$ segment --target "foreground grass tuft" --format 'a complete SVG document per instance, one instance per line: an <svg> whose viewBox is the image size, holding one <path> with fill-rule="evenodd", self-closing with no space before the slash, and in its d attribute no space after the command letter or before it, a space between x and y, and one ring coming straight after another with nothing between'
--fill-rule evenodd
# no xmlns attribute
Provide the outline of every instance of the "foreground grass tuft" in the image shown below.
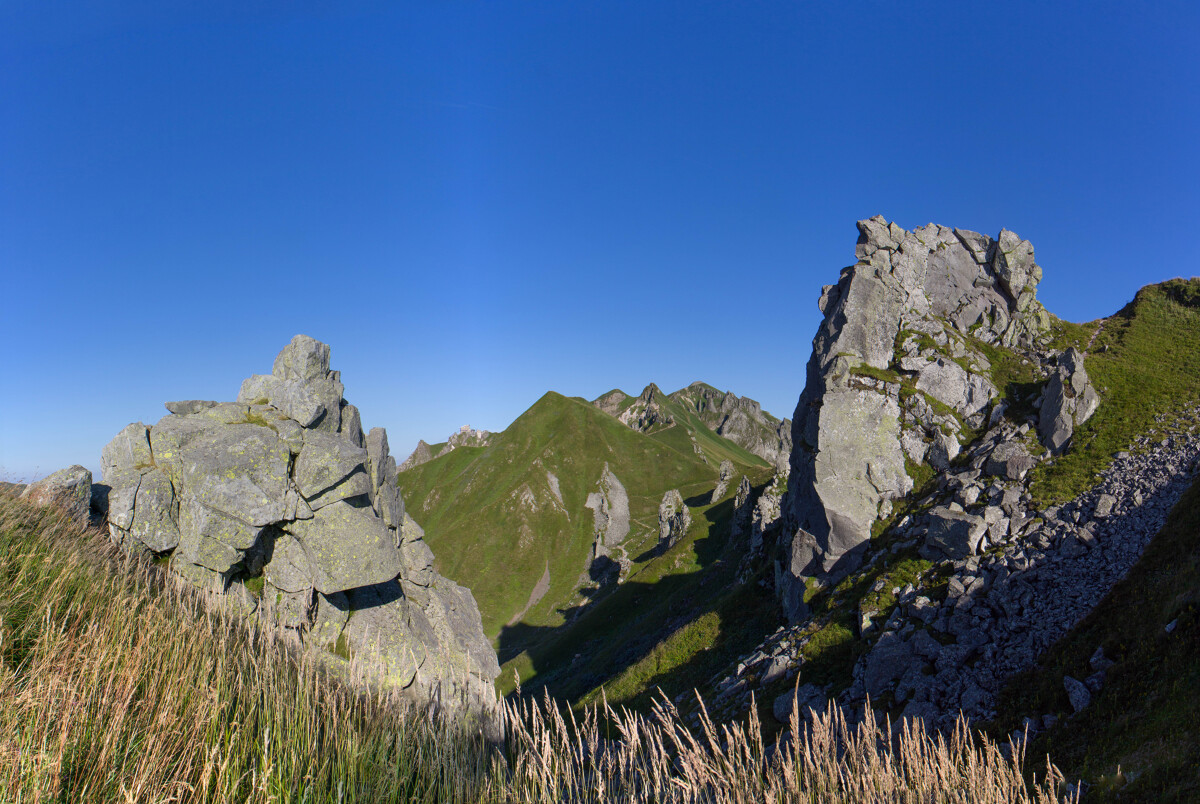
<svg viewBox="0 0 1200 804"><path fill-rule="evenodd" d="M35 509L0 493L0 703L0 800L19 802L745 802L778 801L853 802L1054 802L1062 777L1048 764L1039 784L1025 784L1020 750L1007 760L996 745L960 726L954 736L933 739L916 729L891 742L876 727L851 728L831 712L806 731L795 721L792 731L806 735L773 753L764 745L758 722L718 726L705 717L696 734L686 728L670 703L660 703L648 717L600 704L573 716L548 698L505 705L502 744L491 744L479 730L428 715L393 692L349 686L274 633L208 605L207 598L166 578L158 567L120 557L98 531L80 529L52 510Z"/></svg>

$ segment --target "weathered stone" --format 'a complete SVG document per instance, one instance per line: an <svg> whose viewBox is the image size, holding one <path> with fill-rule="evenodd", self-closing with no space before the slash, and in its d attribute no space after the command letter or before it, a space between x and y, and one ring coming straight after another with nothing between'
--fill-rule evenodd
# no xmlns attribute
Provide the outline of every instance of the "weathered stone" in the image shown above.
<svg viewBox="0 0 1200 804"><path fill-rule="evenodd" d="M174 490L169 479L160 471L155 469L141 476L136 492L133 521L129 528L130 534L152 552L163 553L174 549L179 543L180 536L177 520L178 516Z"/></svg>
<svg viewBox="0 0 1200 804"><path fill-rule="evenodd" d="M1067 693L1070 704L1075 712L1079 712L1091 704L1091 693L1086 685L1082 682L1070 676L1066 676L1063 681L1064 687Z"/></svg>
<svg viewBox="0 0 1200 804"><path fill-rule="evenodd" d="M147 427L138 421L128 425L102 449L101 466L103 479L111 483L108 476L115 470L138 470L154 465Z"/></svg>
<svg viewBox="0 0 1200 804"><path fill-rule="evenodd" d="M305 432L304 444L295 462L294 477L295 483L311 508L315 511L335 501L370 494L371 484L367 474L367 451L339 435L310 430Z"/></svg>
<svg viewBox="0 0 1200 804"><path fill-rule="evenodd" d="M673 546L686 534L691 522L690 512L678 490L672 489L665 494L659 508L659 543L660 549L668 549Z"/></svg>
<svg viewBox="0 0 1200 804"><path fill-rule="evenodd" d="M1100 398L1086 375L1082 353L1072 347L1059 356L1059 366L1047 383L1040 400L1039 415L1039 434L1043 444L1054 454L1059 454L1067 449L1076 427L1084 423L1098 408Z"/></svg>
<svg viewBox="0 0 1200 804"><path fill-rule="evenodd" d="M594 533L597 545L606 548L614 547L621 544L629 533L630 522L628 494L618 477L611 471L606 463L598 481L598 491L590 493L585 502L585 506L593 511Z"/></svg>
<svg viewBox="0 0 1200 804"><path fill-rule="evenodd" d="M786 724L790 722L793 711L798 711L799 722L803 723L812 719L816 715L824 714L829 703L829 699L824 690L814 684L806 683L776 697L773 703L772 711L775 718L778 722Z"/></svg>
<svg viewBox="0 0 1200 804"><path fill-rule="evenodd" d="M712 493L711 501L714 505L727 492L728 484L734 474L734 467L733 462L727 459L722 461L719 468L718 482Z"/></svg>
<svg viewBox="0 0 1200 804"><path fill-rule="evenodd" d="M181 401L168 401L163 404L170 413L180 415L189 415L198 413L206 409L214 407L218 404L216 401L198 400L185 400Z"/></svg>
<svg viewBox="0 0 1200 804"><path fill-rule="evenodd" d="M183 450L183 487L197 503L253 526L262 526L283 520L285 515L284 499L289 479L290 452L270 429L250 424L235 424L208 430L189 442Z"/></svg>
<svg viewBox="0 0 1200 804"><path fill-rule="evenodd" d="M90 471L81 465L75 465L56 471L48 476L25 487L20 496L24 500L39 506L57 506L71 519L80 523L87 523L91 506L91 492L92 476Z"/></svg>
<svg viewBox="0 0 1200 804"><path fill-rule="evenodd" d="M267 581L280 590L291 593L312 589L314 585L314 573L304 546L293 536L285 533L276 539L273 548L271 559L264 569L264 575Z"/></svg>
<svg viewBox="0 0 1200 804"><path fill-rule="evenodd" d="M1116 498L1109 494L1102 494L1097 500L1094 513L1094 517L1102 519L1110 516L1116 503Z"/></svg>
<svg viewBox="0 0 1200 804"><path fill-rule="evenodd" d="M968 372L955 362L944 358L924 362L917 370L916 388L959 412L965 417L971 417L981 412L997 394L996 389L986 377Z"/></svg>
<svg viewBox="0 0 1200 804"><path fill-rule="evenodd" d="M926 538L927 544L937 548L950 559L958 560L965 559L976 553L987 530L986 522L980 517L944 507L936 507L929 512L930 522Z"/></svg>
<svg viewBox="0 0 1200 804"><path fill-rule="evenodd" d="M292 380L307 381L312 379L325 377L329 373L330 350L329 346L306 335L295 335L291 341L276 357L271 374L281 380L288 381Z"/></svg>
<svg viewBox="0 0 1200 804"><path fill-rule="evenodd" d="M985 471L990 475L1011 480L1022 480L1037 463L1034 459L1019 441L1004 441L995 447L988 456L985 466Z"/></svg>
<svg viewBox="0 0 1200 804"><path fill-rule="evenodd" d="M189 493L180 499L179 520L179 553L190 562L221 574L227 573L242 560L248 550L255 545L263 527L253 525L208 506Z"/></svg>
<svg viewBox="0 0 1200 804"><path fill-rule="evenodd" d="M291 523L285 527L304 545L313 571L313 586L326 595L336 592L387 582L395 578L403 571L402 557L382 520L368 507L358 507L345 500L339 500L316 511L313 519Z"/></svg>

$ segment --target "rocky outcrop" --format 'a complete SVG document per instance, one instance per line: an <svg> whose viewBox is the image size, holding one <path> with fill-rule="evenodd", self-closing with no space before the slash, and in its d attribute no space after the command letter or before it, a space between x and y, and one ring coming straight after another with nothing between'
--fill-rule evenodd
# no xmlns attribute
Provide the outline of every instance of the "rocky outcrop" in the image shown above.
<svg viewBox="0 0 1200 804"><path fill-rule="evenodd" d="M675 424L675 420L668 409L667 396L652 382L642 392L632 403L616 414L617 418L632 429L644 432L652 432Z"/></svg>
<svg viewBox="0 0 1200 804"><path fill-rule="evenodd" d="M1039 401L1039 423L1038 428L1042 443L1052 454L1060 454L1068 448L1075 428L1089 419L1098 408L1100 400L1085 371L1082 354L1076 348L1070 348L1059 356L1057 369L1051 376Z"/></svg>
<svg viewBox="0 0 1200 804"><path fill-rule="evenodd" d="M859 222L858 263L844 270L838 284L824 287L819 305L824 317L814 341L804 389L794 415L790 481L785 509L791 538L779 592L791 619L804 615L799 600L806 577L835 577L859 565L875 521L891 511L891 501L908 493L912 487L905 460L945 470L959 454L965 429L982 427L997 392L989 377L990 364L975 343L1021 348L1033 347L1048 329L1049 317L1035 297L1042 270L1034 263L1032 246L1005 229L995 240L977 233L930 224L911 233L878 217Z"/></svg>
<svg viewBox="0 0 1200 804"><path fill-rule="evenodd" d="M610 471L607 462L597 483L598 491L590 493L586 499L585 506L593 511L595 544L594 555L606 554L607 550L620 546L630 531L629 501L627 492L618 477Z"/></svg>
<svg viewBox="0 0 1200 804"><path fill-rule="evenodd" d="M408 470L424 464L428 462L438 455L441 451L435 452L429 444L423 440L419 440L417 445L411 454L397 467L397 471L401 473Z"/></svg>
<svg viewBox="0 0 1200 804"><path fill-rule="evenodd" d="M719 471L718 482L711 495L711 502L715 504L726 494L729 482L732 479L735 472L733 462L727 459L720 464Z"/></svg>
<svg viewBox="0 0 1200 804"><path fill-rule="evenodd" d="M84 524L88 522L92 495L92 473L81 465L73 465L52 474L23 488L19 498L40 506L57 506L73 521Z"/></svg>
<svg viewBox="0 0 1200 804"><path fill-rule="evenodd" d="M678 490L672 489L666 493L659 507L659 551L664 551L675 545L686 533L691 523L690 512Z"/></svg>
<svg viewBox="0 0 1200 804"><path fill-rule="evenodd" d="M126 549L170 557L170 569L182 579L219 595L229 604L279 624L305 644L330 651L325 660L335 664L352 655L369 678L402 687L420 699L435 698L448 707L494 705L493 681L500 669L482 630L479 612L469 591L438 575L419 526L406 514L396 483L397 468L382 427L364 435L358 410L344 400L340 373L329 369L329 346L306 336L296 336L278 355L271 374L247 378L235 403L168 402L171 414L150 427L139 422L125 427L102 452L103 477L110 487L107 512L111 537Z"/></svg>
<svg viewBox="0 0 1200 804"><path fill-rule="evenodd" d="M703 423L719 435L733 442L777 467L786 465L792 449L791 421L787 419L780 420L763 410L758 402L747 397L739 397L731 392L722 392L702 382L694 382L687 387L669 395L671 399L686 406L697 414Z"/></svg>

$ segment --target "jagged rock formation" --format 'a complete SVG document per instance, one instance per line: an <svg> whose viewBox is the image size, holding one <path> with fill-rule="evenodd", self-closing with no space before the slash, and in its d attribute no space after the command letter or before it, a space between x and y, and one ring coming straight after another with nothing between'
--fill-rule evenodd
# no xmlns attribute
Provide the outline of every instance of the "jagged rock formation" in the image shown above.
<svg viewBox="0 0 1200 804"><path fill-rule="evenodd" d="M593 550L593 556L606 555L608 550L619 546L629 533L630 525L629 501L627 492L618 477L613 474L606 463L597 485L599 490L588 495L584 506L593 511L595 531L595 546Z"/></svg>
<svg viewBox="0 0 1200 804"><path fill-rule="evenodd" d="M694 382L686 388L670 394L670 398L691 408L710 429L777 467L786 465L792 450L791 420L780 420L762 410L759 403L747 397L739 397L731 392L722 392L701 382Z"/></svg>
<svg viewBox="0 0 1200 804"><path fill-rule="evenodd" d="M110 488L107 513L111 537L125 548L170 557L171 571L189 582L219 594L231 605L278 623L308 645L333 651L325 659L334 663L352 655L370 678L409 689L419 698L436 697L447 707L494 704L493 680L500 672L495 655L482 632L478 609L469 591L437 575L420 527L405 512L385 431L377 427L364 436L358 410L344 400L340 373L329 369L329 346L306 336L296 336L278 355L271 374L248 377L234 403L195 401L166 403L170 414L150 428L139 422L125 427L102 452L103 477Z"/></svg>
<svg viewBox="0 0 1200 804"><path fill-rule="evenodd" d="M428 462L441 453L440 449L436 454L429 444L423 440L419 440L417 446L409 456L398 466L397 471L402 472Z"/></svg>
<svg viewBox="0 0 1200 804"><path fill-rule="evenodd" d="M451 452L456 448L465 446L478 447L487 446L491 441L492 433L486 430L478 430L466 425L450 435L445 443L436 446L432 446L421 439L414 450L397 469L398 472L403 472Z"/></svg>
<svg viewBox="0 0 1200 804"><path fill-rule="evenodd" d="M733 462L727 459L722 462L719 468L718 482L711 495L711 502L715 503L724 496L728 488L728 483L732 479L735 472Z"/></svg>
<svg viewBox="0 0 1200 804"><path fill-rule="evenodd" d="M61 508L68 517L77 522L84 523L88 522L92 495L92 476L89 470L79 465L72 465L24 487L20 494L20 498L39 506L55 505Z"/></svg>
<svg viewBox="0 0 1200 804"><path fill-rule="evenodd" d="M1082 355L1076 348L1070 348L1059 357L1057 370L1052 374L1040 400L1039 433L1043 444L1054 454L1062 453L1068 446L1076 426L1082 425L1096 411L1100 401L1098 394L1091 384L1084 368Z"/></svg>
<svg viewBox="0 0 1200 804"><path fill-rule="evenodd" d="M1021 348L1033 347L1049 326L1049 317L1035 297L1042 270L1034 263L1032 246L1005 229L995 240L980 234L931 224L910 233L878 217L859 222L858 263L844 270L838 284L824 287L819 305L825 317L814 340L805 389L795 411L787 512L793 532L780 592L790 618L802 616L803 577L841 575L858 565L875 520L890 513L892 501L913 489L905 461L924 462L943 470L958 455L964 430L985 425L989 404L998 394L988 375L990 364L974 342Z"/></svg>
<svg viewBox="0 0 1200 804"><path fill-rule="evenodd" d="M631 428L643 432L649 432L655 429L674 425L675 419L666 408L664 401L666 395L652 382L642 392L632 403L616 414L617 418ZM607 398L611 398L611 392Z"/></svg>
<svg viewBox="0 0 1200 804"><path fill-rule="evenodd" d="M686 533L691 523L691 517L690 512L681 495L677 489L672 489L665 494L659 508L659 551L664 551L675 545Z"/></svg>

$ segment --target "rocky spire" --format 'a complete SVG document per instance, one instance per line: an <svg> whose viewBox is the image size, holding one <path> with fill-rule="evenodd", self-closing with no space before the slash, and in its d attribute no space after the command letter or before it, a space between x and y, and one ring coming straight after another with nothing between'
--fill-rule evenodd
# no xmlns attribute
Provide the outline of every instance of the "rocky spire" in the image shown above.
<svg viewBox="0 0 1200 804"><path fill-rule="evenodd" d="M791 469L786 506L792 537L780 590L786 611L793 617L802 614L803 577L839 575L857 566L875 520L891 511L891 502L913 488L904 461L946 463L957 454L962 428L980 426L997 391L990 380L986 358L972 344L979 341L1009 347L1031 347L1047 331L1050 318L1035 296L1041 274L1031 245L1005 229L995 240L977 233L930 224L911 233L879 216L858 222L857 263L843 270L838 284L824 287L819 304L824 316L813 343L805 387L793 418Z"/></svg>
<svg viewBox="0 0 1200 804"><path fill-rule="evenodd" d="M107 512L111 537L127 549L169 557L173 573L250 615L262 616L289 629L305 643L330 650L327 660L335 664L353 655L375 680L409 689L419 698L437 697L444 705L493 705L498 663L482 629L478 608L469 591L438 575L420 527L406 514L396 481L397 468L382 427L363 433L358 409L344 401L340 372L329 370L329 346L299 334L278 354L270 375L255 375L244 381L237 402L167 402L170 414L150 428L138 422L123 429L102 452L103 479L110 487Z"/></svg>

